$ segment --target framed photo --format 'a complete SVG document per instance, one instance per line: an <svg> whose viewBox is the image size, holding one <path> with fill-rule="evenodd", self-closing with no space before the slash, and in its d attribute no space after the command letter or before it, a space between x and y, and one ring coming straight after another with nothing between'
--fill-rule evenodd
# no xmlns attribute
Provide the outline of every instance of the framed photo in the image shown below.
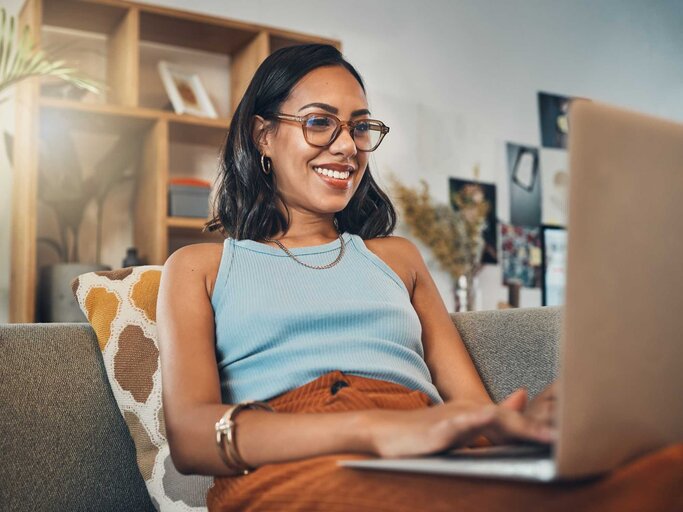
<svg viewBox="0 0 683 512"><path fill-rule="evenodd" d="M566 280L567 232L565 228L558 226L541 225L541 232L542 268L541 276L542 280L542 306L558 306L564 304L564 300Z"/></svg>
<svg viewBox="0 0 683 512"><path fill-rule="evenodd" d="M538 92L538 101L541 133L542 147L567 149L567 139L569 131L568 114L571 102L574 98L543 92Z"/></svg>
<svg viewBox="0 0 683 512"><path fill-rule="evenodd" d="M515 283L527 288L536 288L541 286L541 273L542 257L539 236L539 227L534 228L501 223L501 244L503 275L503 285Z"/></svg>
<svg viewBox="0 0 683 512"><path fill-rule="evenodd" d="M565 226L567 224L569 176L568 157L566 150L543 148L540 151L540 162L542 182L542 224L547 225Z"/></svg>
<svg viewBox="0 0 683 512"><path fill-rule="evenodd" d="M541 223L541 180L539 174L538 148L509 143L506 144L508 165L508 176L510 199L510 224L517 226L538 227Z"/></svg>
<svg viewBox="0 0 683 512"><path fill-rule="evenodd" d="M159 61L158 66L159 72L164 86L176 113L181 114L189 114L203 117L218 118L217 114L205 90L197 73L179 66L171 64L165 61Z"/></svg>
<svg viewBox="0 0 683 512"><path fill-rule="evenodd" d="M498 264L497 237L497 221L496 198L496 186L493 184L464 180L456 178L449 178L449 187L451 207L455 210L459 209L455 199L458 194L464 194L474 198L479 201L483 201L488 204L488 212L486 218L486 227L483 233L484 243L485 243L481 263L484 264Z"/></svg>

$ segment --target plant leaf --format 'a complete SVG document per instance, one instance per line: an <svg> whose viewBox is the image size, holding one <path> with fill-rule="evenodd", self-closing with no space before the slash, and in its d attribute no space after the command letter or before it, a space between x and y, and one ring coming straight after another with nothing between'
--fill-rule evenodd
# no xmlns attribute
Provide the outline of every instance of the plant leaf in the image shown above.
<svg viewBox="0 0 683 512"><path fill-rule="evenodd" d="M68 47L70 43L55 45L45 50L37 49L32 37L28 26L24 27L15 48L14 43L16 23L14 16L8 18L6 11L3 7L0 11L0 91L26 78L37 76L52 76L70 83L76 87L98 94L107 87L103 84L80 75L75 68L67 67L65 60L55 59L59 50Z"/></svg>

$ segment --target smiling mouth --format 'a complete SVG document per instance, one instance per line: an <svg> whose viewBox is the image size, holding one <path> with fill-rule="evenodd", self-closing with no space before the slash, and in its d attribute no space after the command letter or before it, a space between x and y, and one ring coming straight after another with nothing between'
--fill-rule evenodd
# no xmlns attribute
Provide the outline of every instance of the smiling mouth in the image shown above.
<svg viewBox="0 0 683 512"><path fill-rule="evenodd" d="M319 174L326 177L336 179L343 181L348 180L352 172L346 171L338 171L329 169L322 167L313 167L314 171Z"/></svg>

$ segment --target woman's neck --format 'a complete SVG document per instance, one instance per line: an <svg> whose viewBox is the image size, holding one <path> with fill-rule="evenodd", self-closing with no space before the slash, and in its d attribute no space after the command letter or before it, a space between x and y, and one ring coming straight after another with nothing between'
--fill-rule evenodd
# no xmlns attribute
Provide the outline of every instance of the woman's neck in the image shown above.
<svg viewBox="0 0 683 512"><path fill-rule="evenodd" d="M281 232L269 238L277 240L289 247L293 248L320 245L330 242L338 238L339 234L334 221L334 217L330 217L325 219L300 219L292 218L288 230L284 233Z"/></svg>

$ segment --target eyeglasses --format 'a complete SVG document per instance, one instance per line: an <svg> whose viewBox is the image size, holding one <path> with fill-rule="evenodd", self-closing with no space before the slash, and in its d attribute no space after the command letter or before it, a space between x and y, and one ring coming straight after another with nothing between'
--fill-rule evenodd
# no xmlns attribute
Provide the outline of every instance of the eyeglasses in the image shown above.
<svg viewBox="0 0 683 512"><path fill-rule="evenodd" d="M327 147L335 141L343 128L347 126L356 146L359 151L372 152L377 148L390 129L381 121L369 119L354 121L343 122L335 116L330 114L313 113L302 116L297 116L280 113L276 113L272 116L281 120L295 121L301 124L305 140L311 145L318 147Z"/></svg>

